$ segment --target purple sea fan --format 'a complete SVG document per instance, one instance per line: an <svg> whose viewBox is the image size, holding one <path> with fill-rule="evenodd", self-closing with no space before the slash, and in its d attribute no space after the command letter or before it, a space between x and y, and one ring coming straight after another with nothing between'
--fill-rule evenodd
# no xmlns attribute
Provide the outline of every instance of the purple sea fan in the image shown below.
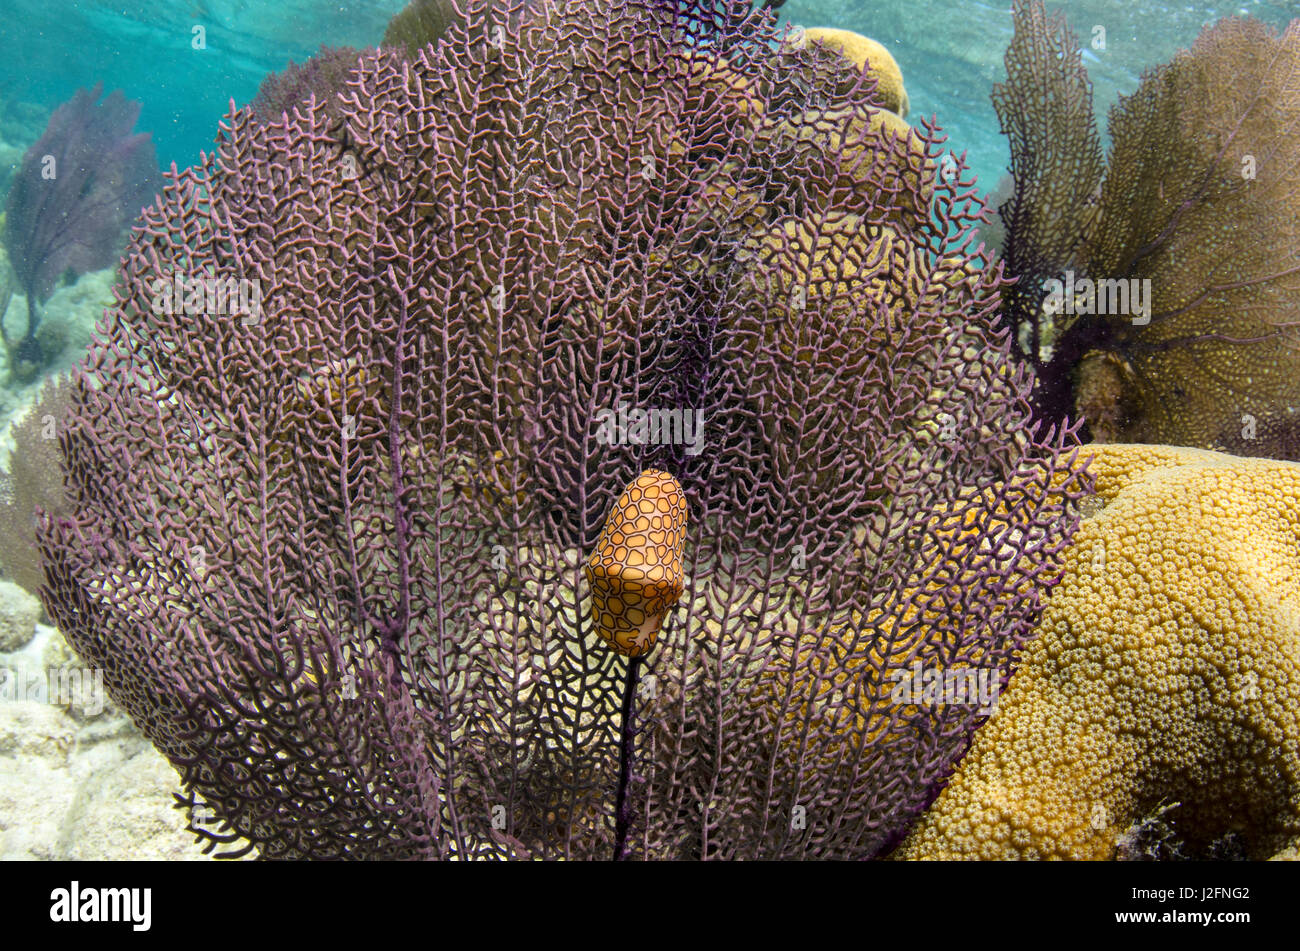
<svg viewBox="0 0 1300 951"><path fill-rule="evenodd" d="M329 47L322 45L319 51L302 63L290 62L282 71L268 75L260 84L258 94L248 107L257 115L273 118L306 102L313 96L323 101L328 112L333 113L336 97L360 54L358 50L350 47Z"/></svg>
<svg viewBox="0 0 1300 951"><path fill-rule="evenodd" d="M43 524L49 613L110 690L224 824L196 830L213 841L247 840L266 857L870 857L888 849L946 778L982 715L974 703L925 691L914 671L977 672L1001 685L1060 565L1082 486L1070 432L1037 433L1026 400L1031 381L1008 364L1008 339L991 328L1002 280L969 241L981 207L960 159L942 160L937 133L853 120L823 137L827 108L868 116L878 103L865 79L829 105L848 67L824 51L793 50L746 3L699 2L530 5L532 12L471 6L465 22L409 61L391 50L364 54L341 100L342 131L320 104L264 126L240 111L225 120L217 154L173 177L137 234L102 335L76 381L64 436L71 514ZM651 467L677 479L687 505L681 587L652 651L630 662L597 636L583 568L623 487ZM258 282L260 309L157 306L178 275L212 286Z"/></svg>
<svg viewBox="0 0 1300 951"><path fill-rule="evenodd" d="M4 240L15 275L27 298L28 320L26 335L16 345L12 357L39 366L44 358L36 337L41 305L50 297L57 280L69 270L78 274L112 265L122 244L127 226L156 192L158 170L149 134L131 132L142 106L115 90L101 101L102 83L92 89L82 89L54 112L44 134L27 152L7 198Z"/></svg>

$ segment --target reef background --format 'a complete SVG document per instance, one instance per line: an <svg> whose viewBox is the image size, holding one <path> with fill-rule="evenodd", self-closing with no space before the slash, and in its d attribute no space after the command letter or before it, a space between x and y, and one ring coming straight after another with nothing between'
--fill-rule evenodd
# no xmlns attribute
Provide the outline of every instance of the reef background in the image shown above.
<svg viewBox="0 0 1300 951"><path fill-rule="evenodd" d="M138 128L152 131L161 166L194 164L200 149L211 149L216 117L224 114L232 97L240 105L252 99L264 75L314 54L321 44L363 47L378 42L389 19L406 5L404 0L285 0L272 4L242 0L179 0L157 3L97 0L4 0L0 5L0 140L21 144L5 131L6 112L17 102L45 108L45 115L79 89L101 80L144 104ZM779 9L784 19L810 27L831 25L873 37L890 49L904 71L914 116L937 114L955 149L970 149L969 165L990 192L1006 169L1009 154L990 102L991 85L1003 75L1002 57L1013 33L1008 4L961 0L789 0ZM1280 30L1296 11L1286 2L1243 3L1070 0L1050 7L1063 9L1073 31L1090 44L1095 25L1106 26L1106 50L1085 49L1084 59L1095 85L1095 102L1101 119L1118 94L1132 93L1143 69L1168 60L1176 50L1188 47L1204 24L1225 15L1250 15ZM198 23L207 27L207 50L199 54L190 48L191 28ZM35 135L44 127L44 115L35 124ZM0 153L0 178L4 175L5 156Z"/></svg>

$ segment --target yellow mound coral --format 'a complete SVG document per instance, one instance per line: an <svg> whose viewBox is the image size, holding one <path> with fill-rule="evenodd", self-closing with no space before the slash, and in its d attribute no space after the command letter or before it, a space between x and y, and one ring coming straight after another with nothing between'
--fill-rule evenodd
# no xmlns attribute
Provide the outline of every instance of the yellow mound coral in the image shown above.
<svg viewBox="0 0 1300 951"><path fill-rule="evenodd" d="M835 333L853 331L882 335L906 305L915 303L922 278L921 263L912 245L886 225L869 225L856 215L835 212L801 217L788 216L750 235L736 256L739 262L752 268L753 286L749 289L756 303L766 308L772 333L784 328L796 332L801 328L790 320L802 317L803 310L819 305L830 307L843 322L836 321ZM895 259L907 263L902 280L898 268ZM878 309L876 326L871 325Z"/></svg>
<svg viewBox="0 0 1300 951"><path fill-rule="evenodd" d="M822 210L861 207L865 201L869 218L879 209L884 221L907 233L926 228L938 167L927 152L927 144L903 119L888 110L854 106L802 112L790 117L766 119L759 130L759 141L770 141L777 154L791 153L798 158L793 167L807 168L810 161L818 170L816 191L805 194L810 206ZM810 183L792 181L785 183L797 189L807 189ZM779 159L775 163L777 177L783 164Z"/></svg>
<svg viewBox="0 0 1300 951"><path fill-rule="evenodd" d="M737 162L728 162L707 172L704 179L698 186L690 208L685 217L685 227L699 230L715 240L737 241L761 227L768 212L763 202L763 194L760 187L746 183L742 179L743 171ZM703 265L699 260L675 261L657 250L651 252L652 257L658 255L664 263L696 273Z"/></svg>
<svg viewBox="0 0 1300 951"><path fill-rule="evenodd" d="M865 68L878 83L878 91L888 109L904 119L909 112L909 101L900 67L888 50L877 41L848 30L831 28L809 28L802 31L797 47L805 46L813 42L819 42L837 51L861 70Z"/></svg>
<svg viewBox="0 0 1300 951"><path fill-rule="evenodd" d="M716 111L729 118L742 117L748 118L752 129L764 112L764 100L741 71L736 70L724 56L699 50L689 50L679 54L686 64L691 82L690 106L710 115Z"/></svg>
<svg viewBox="0 0 1300 951"><path fill-rule="evenodd" d="M1172 802L1165 819L1194 854L1232 831L1252 858L1265 858L1285 848L1300 830L1300 572L1300 465L1153 445L1090 446L1098 491L1067 558L1065 573L995 715L979 732L952 780L895 855L904 858L1111 858L1118 840L1135 821Z"/></svg>

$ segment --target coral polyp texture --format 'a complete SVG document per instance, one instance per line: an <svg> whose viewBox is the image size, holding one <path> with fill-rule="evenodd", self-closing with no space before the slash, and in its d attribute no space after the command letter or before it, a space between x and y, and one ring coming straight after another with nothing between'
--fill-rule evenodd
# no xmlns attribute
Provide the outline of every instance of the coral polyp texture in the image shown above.
<svg viewBox="0 0 1300 951"><path fill-rule="evenodd" d="M189 806L202 801L221 821L195 830L228 853L255 846L263 857L870 857L889 850L942 785L984 715L971 703L926 704L894 690L913 666L978 669L1000 687L1058 575L1085 487L1070 429L1041 430L1027 402L1033 380L1009 364L1009 338L994 327L1003 280L971 241L983 207L959 156L938 181L942 137L925 121L901 136L869 116L881 107L870 78L831 50L796 48L746 3L626 3L472 7L434 46L363 53L338 100L262 119L238 110L224 120L216 153L170 179L136 233L99 340L72 383L62 433L69 509L41 523L47 610L82 658L103 669L107 691L179 770ZM655 649L632 659L607 645L583 567L630 565L631 545L606 561L601 534L622 493L645 472L668 506L667 584ZM829 107L869 117L793 148L768 130ZM207 294L177 294L178 274Z"/></svg>
<svg viewBox="0 0 1300 951"><path fill-rule="evenodd" d="M909 858L1040 858L1109 859L1123 854L1135 830L1157 814L1183 855L1207 858L1231 836L1247 857L1269 858L1300 836L1300 732L1294 712L1300 702L1300 521L1294 501L1300 493L1300 465L1190 449L1137 445L1088 446L1097 492L1067 557L1064 575L993 719L981 729L956 775L897 854Z"/></svg>
<svg viewBox="0 0 1300 951"><path fill-rule="evenodd" d="M334 115L339 93L343 90L347 76L359 57L359 51L350 47L329 47L322 45L319 51L301 64L292 61L280 72L268 75L260 84L258 94L250 105L251 111L260 116L273 118L307 103L313 96L322 101L330 114Z"/></svg>
<svg viewBox="0 0 1300 951"><path fill-rule="evenodd" d="M1040 372L1039 403L1049 417L1084 416L1092 438L1229 449L1242 454L1300 459L1300 137L1300 19L1280 34L1250 18L1226 18L1206 27L1190 49L1144 74L1136 93L1122 98L1109 112L1110 154L1104 161L1093 115L1091 85L1079 55L1080 44L1059 16L1048 20L1039 0L1017 0L1015 36L1006 56L1008 81L995 87L994 102L1011 147L1015 194L1000 208L1006 230L1004 263L1019 283L1006 298L1008 321Z"/></svg>

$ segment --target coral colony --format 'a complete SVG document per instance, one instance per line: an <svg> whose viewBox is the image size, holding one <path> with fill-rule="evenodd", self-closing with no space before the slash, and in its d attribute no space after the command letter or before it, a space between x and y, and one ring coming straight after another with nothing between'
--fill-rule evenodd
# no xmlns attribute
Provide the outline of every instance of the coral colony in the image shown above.
<svg viewBox="0 0 1300 951"><path fill-rule="evenodd" d="M1088 480L1069 426L1040 427L1030 409L1033 374L1016 366L998 316L1007 283L973 235L985 213L975 183L931 122L905 123L906 95L829 41L790 36L744 1L621 2L470 4L435 44L357 53L337 93L274 109L231 111L212 155L168 180L133 236L100 338L67 388L65 509L40 523L47 611L119 704L177 768L206 847L267 857L869 857L888 853L940 790L1005 684L1060 569ZM227 307L191 307L191 279L221 283ZM245 283L259 295L256 320L229 303Z"/></svg>
<svg viewBox="0 0 1300 951"><path fill-rule="evenodd" d="M152 308L155 313L168 315L183 314L193 316L205 313L216 315L238 315L250 321L261 319L261 302L262 284L257 280L195 276L186 276L178 271L173 276L160 278L152 284Z"/></svg>
<svg viewBox="0 0 1300 951"><path fill-rule="evenodd" d="M1294 778L1300 757L1300 684L1295 640L1300 629L1296 500L1300 495L1300 466L1284 461L1248 458L1182 447L1101 443L1087 448L1097 492L1066 556L1065 568L1007 691L997 699L997 715L980 728L956 775L917 823L895 856L910 859L991 859L1270 858L1289 854L1300 820Z"/></svg>
<svg viewBox="0 0 1300 951"><path fill-rule="evenodd" d="M1229 17L1206 27L1191 48L1145 73L1137 90L1110 109L1111 154L1104 159L1080 45L1060 14L1048 19L1040 0L1015 0L1015 34L1006 55L1007 82L995 85L994 103L1010 144L1014 194L998 208L1006 231L1002 260L1017 285L1004 296L1004 321L1037 370L1036 404L1050 419L1083 418L1091 439L1224 449L1244 455L1300 460L1300 252L1300 135L1300 88L1292 79L1300 69L1300 21L1279 36L1257 20Z"/></svg>
<svg viewBox="0 0 1300 951"><path fill-rule="evenodd" d="M1044 285L1047 294L1042 303L1044 314L1057 315L1130 315L1134 326L1144 326L1151 321L1151 282L1149 278L1128 280L1104 279L1096 281L1086 277L1076 277L1073 271L1066 269L1063 279L1049 278Z"/></svg>

